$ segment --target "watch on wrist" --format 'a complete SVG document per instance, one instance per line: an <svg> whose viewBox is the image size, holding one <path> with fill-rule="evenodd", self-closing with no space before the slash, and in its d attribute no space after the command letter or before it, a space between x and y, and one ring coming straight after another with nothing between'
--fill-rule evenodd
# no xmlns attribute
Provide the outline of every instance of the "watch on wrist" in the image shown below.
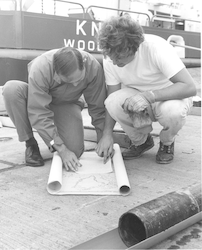
<svg viewBox="0 0 202 250"><path fill-rule="evenodd" d="M53 139L50 143L49 149L51 153L57 152L56 151L56 149L54 147L54 141Z"/></svg>
<svg viewBox="0 0 202 250"><path fill-rule="evenodd" d="M64 144L63 141L59 140L58 141L52 140L50 143L50 144L49 148L50 152L54 153L53 152L57 151L55 147L53 146L57 145L55 146L60 146Z"/></svg>

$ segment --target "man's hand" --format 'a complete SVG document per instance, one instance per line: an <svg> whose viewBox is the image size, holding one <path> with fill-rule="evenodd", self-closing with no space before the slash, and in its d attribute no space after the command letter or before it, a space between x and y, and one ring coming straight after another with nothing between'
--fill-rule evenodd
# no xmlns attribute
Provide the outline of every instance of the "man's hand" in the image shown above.
<svg viewBox="0 0 202 250"><path fill-rule="evenodd" d="M96 153L101 157L104 157L104 164L106 163L109 158L113 156L114 148L113 150L113 145L114 141L113 140L113 136L110 134L103 134L103 136L100 140L96 148L95 149Z"/></svg>
<svg viewBox="0 0 202 250"><path fill-rule="evenodd" d="M67 148L63 143L62 145L55 149L58 151L58 152L61 158L65 168L67 171L70 170L76 172L74 171L78 171L78 167L81 167L82 166L74 152L73 152L68 149Z"/></svg>
<svg viewBox="0 0 202 250"><path fill-rule="evenodd" d="M129 115L132 121L133 125L133 127L137 128L137 129L146 127L152 124L152 121L146 109L144 111L138 112L129 112Z"/></svg>
<svg viewBox="0 0 202 250"><path fill-rule="evenodd" d="M139 112L144 110L150 105L155 102L155 96L153 92L151 91L146 91L141 93L141 92L131 97L126 99L122 107L126 113L135 112Z"/></svg>

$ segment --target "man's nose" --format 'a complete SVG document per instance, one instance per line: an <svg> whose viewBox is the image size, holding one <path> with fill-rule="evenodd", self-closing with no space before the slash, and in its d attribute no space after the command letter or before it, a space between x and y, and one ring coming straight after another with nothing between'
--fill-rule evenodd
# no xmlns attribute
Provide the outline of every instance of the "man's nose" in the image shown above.
<svg viewBox="0 0 202 250"><path fill-rule="evenodd" d="M76 87L79 83L80 82L77 82L72 84Z"/></svg>

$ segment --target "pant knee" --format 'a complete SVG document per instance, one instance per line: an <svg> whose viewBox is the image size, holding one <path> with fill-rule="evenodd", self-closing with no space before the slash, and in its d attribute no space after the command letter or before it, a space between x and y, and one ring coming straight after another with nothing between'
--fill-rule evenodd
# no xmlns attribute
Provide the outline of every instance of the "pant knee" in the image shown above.
<svg viewBox="0 0 202 250"><path fill-rule="evenodd" d="M75 153L77 157L78 158L82 157L81 156L84 152L84 143L82 147L82 148L77 149L76 148Z"/></svg>
<svg viewBox="0 0 202 250"><path fill-rule="evenodd" d="M160 124L164 126L164 127L177 126L181 127L184 123L188 114L188 109L186 105L181 105L183 104L179 101L180 102L175 102L175 105L166 105L162 106L161 110L161 114L158 120Z"/></svg>
<svg viewBox="0 0 202 250"><path fill-rule="evenodd" d="M140 92L135 89L131 88L123 88L121 89L116 91L110 94L105 101L105 105L109 113L118 112L123 112L123 110L122 106L127 98L129 98L134 95Z"/></svg>
<svg viewBox="0 0 202 250"><path fill-rule="evenodd" d="M105 101L105 106L110 115L111 115L118 112L118 111L123 110L121 106L121 104L118 98L117 99L115 94L117 92L115 92L111 94L110 94Z"/></svg>
<svg viewBox="0 0 202 250"><path fill-rule="evenodd" d="M4 86L3 87L3 92L2 92L5 99L5 100L9 100L11 99L13 101L20 96L19 95L23 94L24 96L28 96L27 95L28 84L24 82L15 80L11 80L7 82L6 82Z"/></svg>
<svg viewBox="0 0 202 250"><path fill-rule="evenodd" d="M12 87L13 85L13 81L9 81L5 83L3 87L3 93L2 91L4 98L6 98L13 95L13 91L14 92Z"/></svg>
<svg viewBox="0 0 202 250"><path fill-rule="evenodd" d="M113 98L112 100L111 95L109 95L106 99L104 103L106 108L109 113L111 113L112 106L114 106L113 103Z"/></svg>

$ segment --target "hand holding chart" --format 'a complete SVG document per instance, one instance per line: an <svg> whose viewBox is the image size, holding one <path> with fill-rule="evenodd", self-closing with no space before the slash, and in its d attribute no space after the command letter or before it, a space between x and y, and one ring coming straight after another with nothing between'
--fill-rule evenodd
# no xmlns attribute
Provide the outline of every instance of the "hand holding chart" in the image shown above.
<svg viewBox="0 0 202 250"><path fill-rule="evenodd" d="M62 160L57 152L54 153L52 162L48 181L47 190L50 194L57 195L77 194L78 195L128 195L130 192L130 186L124 163L122 157L119 145L114 143L114 149L115 153L111 161L108 161L105 165L103 162L103 158L99 157L95 152L84 152L80 159L80 162L82 165L77 172L66 171L63 167Z"/></svg>

